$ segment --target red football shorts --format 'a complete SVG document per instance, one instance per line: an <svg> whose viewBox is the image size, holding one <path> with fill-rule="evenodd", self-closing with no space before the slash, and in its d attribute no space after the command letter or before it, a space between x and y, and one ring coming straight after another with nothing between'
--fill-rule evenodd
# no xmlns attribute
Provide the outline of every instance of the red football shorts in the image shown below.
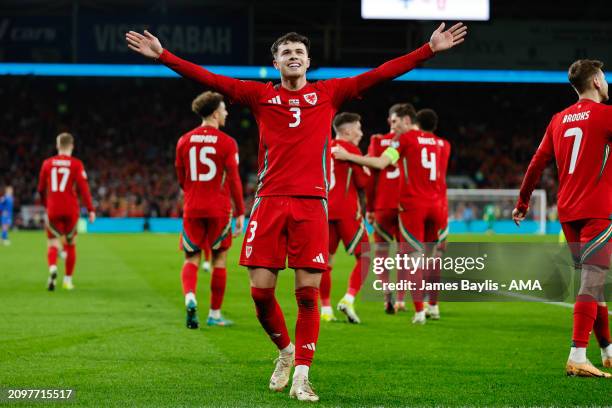
<svg viewBox="0 0 612 408"><path fill-rule="evenodd" d="M289 268L298 269L313 269L321 271L326 269L328 261L328 241L327 200L314 197L267 196L258 197L255 201L243 243L240 260L241 265L249 267L262 267L272 269L285 269L287 258Z"/></svg>
<svg viewBox="0 0 612 408"><path fill-rule="evenodd" d="M362 252L363 244L369 244L367 232L365 227L364 220L360 217L356 219L352 217L343 219L331 220L329 222L329 254L335 254L339 244L340 240L344 243L346 250L349 255L354 255L358 257Z"/></svg>
<svg viewBox="0 0 612 408"><path fill-rule="evenodd" d="M385 242L389 243L399 239L399 225L398 221L399 211L398 209L383 209L381 210L375 210L374 214L375 220L373 225L374 231L373 237L375 242Z"/></svg>
<svg viewBox="0 0 612 408"><path fill-rule="evenodd" d="M406 243L410 246L412 250L422 252L424 251L424 243L437 243L440 230L444 224L440 205L427 205L427 202L415 205L401 205L399 216L400 242Z"/></svg>
<svg viewBox="0 0 612 408"><path fill-rule="evenodd" d="M59 238L64 235L69 240L73 239L77 234L77 226L79 218L78 212L70 215L47 215L46 229L47 237L50 239L55 238Z"/></svg>
<svg viewBox="0 0 612 408"><path fill-rule="evenodd" d="M610 266L610 262L612 255L612 221L609 219L585 219L562 223L562 228L571 251L575 262L581 264L588 264L600 266L607 268Z"/></svg>
<svg viewBox="0 0 612 408"><path fill-rule="evenodd" d="M231 213L229 217L183 218L183 231L181 235L181 247L186 252L198 252L207 246L213 250L226 250L230 248L232 240L231 222L232 218Z"/></svg>

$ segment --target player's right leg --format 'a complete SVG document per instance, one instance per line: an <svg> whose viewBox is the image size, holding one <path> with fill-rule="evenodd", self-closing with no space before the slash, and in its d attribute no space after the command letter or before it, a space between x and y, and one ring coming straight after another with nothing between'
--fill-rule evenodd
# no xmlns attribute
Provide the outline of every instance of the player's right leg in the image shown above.
<svg viewBox="0 0 612 408"><path fill-rule="evenodd" d="M257 317L262 327L279 351L279 355L276 361L276 365L269 382L269 388L274 391L281 391L287 386L294 360L295 348L290 339L282 310L275 297L275 288L278 271L285 268L287 255L287 225L289 210L289 198L281 196L275 197L257 197L253 206L242 248L240 260L241 265L248 267L251 287L251 295L255 305Z"/></svg>
<svg viewBox="0 0 612 408"><path fill-rule="evenodd" d="M76 214L75 216L66 218L67 232L64 237L63 246L64 252L66 253L65 264L65 273L62 285L63 289L72 290L75 288L72 280L76 262L76 244L77 226L79 217Z"/></svg>
<svg viewBox="0 0 612 408"><path fill-rule="evenodd" d="M2 241L5 246L11 245L10 244L10 242L8 234L11 224L11 220L9 219L5 219L3 218L1 223L2 235Z"/></svg>
<svg viewBox="0 0 612 408"><path fill-rule="evenodd" d="M600 318L600 324L604 325L599 316L599 308L604 302L605 293L604 292L606 275L610 266L610 257L612 253L609 242L612 238L612 223L608 220L581 220L576 222L562 223L563 229L570 246L580 243L581 284L574 308L574 319L572 345L566 366L566 374L573 376L612 378L611 374L602 371L593 366L586 356L586 352L591 331L595 331L601 346L603 341L608 343L602 350L602 359L605 365L609 342L609 328L606 328L607 333L600 332L599 336L594 324ZM607 320L607 313L603 317Z"/></svg>
<svg viewBox="0 0 612 408"><path fill-rule="evenodd" d="M295 352L295 348L290 339L282 310L275 297L275 289L278 271L266 268L251 268L250 266L249 271L251 290L251 295L255 304L258 319L261 325L279 351L279 355L275 362L276 365L269 382L269 388L274 391L282 391L288 384L294 362Z"/></svg>

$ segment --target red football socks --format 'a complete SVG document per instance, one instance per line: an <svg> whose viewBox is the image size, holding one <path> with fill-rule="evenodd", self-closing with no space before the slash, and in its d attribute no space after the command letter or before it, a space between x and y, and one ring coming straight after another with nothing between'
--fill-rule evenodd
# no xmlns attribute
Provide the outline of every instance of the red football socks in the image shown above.
<svg viewBox="0 0 612 408"><path fill-rule="evenodd" d="M181 276L182 280L183 292L185 294L191 292L195 294L196 290L197 280L198 266L190 262L185 262L183 266Z"/></svg>
<svg viewBox="0 0 612 408"><path fill-rule="evenodd" d="M251 287L251 295L255 304L258 320L270 338L276 345L279 350L286 348L290 344L290 340L283 313L274 295L274 288L259 288Z"/></svg>
<svg viewBox="0 0 612 408"><path fill-rule="evenodd" d="M298 315L296 325L295 344L296 348L295 361L295 365L305 365L310 366L313 359L319 332L320 318L318 306L318 289L314 287L302 287L295 290L295 294L298 306Z"/></svg>
<svg viewBox="0 0 612 408"><path fill-rule="evenodd" d="M360 255L356 259L356 263L354 268L351 274L349 279L349 283L347 293L353 296L356 296L360 290L366 273L367 273L367 268L364 272L362 269L363 263L363 259Z"/></svg>
<svg viewBox="0 0 612 408"><path fill-rule="evenodd" d="M607 306L603 306L597 305L597 313L593 328L596 337L601 348L607 347L611 342L609 325L608 308Z"/></svg>
<svg viewBox="0 0 612 408"><path fill-rule="evenodd" d="M573 323L573 334L572 339L575 347L582 348L587 347L590 333L593 328L598 312L597 307L597 303L594 301L577 300L574 306Z"/></svg>
<svg viewBox="0 0 612 408"><path fill-rule="evenodd" d="M330 300L331 292L331 272L332 268L328 266L328 268L322 273L320 285L319 289L320 293L321 303L322 306L331 306L331 298Z"/></svg>
<svg viewBox="0 0 612 408"><path fill-rule="evenodd" d="M76 261L76 254L75 245L73 244L66 244L68 245L64 245L64 250L66 251L65 270L65 275L68 276L72 276L73 274Z"/></svg>
<svg viewBox="0 0 612 408"><path fill-rule="evenodd" d="M226 268L221 268L215 267L212 272L211 281L211 299L210 308L213 310L217 310L221 309L222 304L224 296L226 285Z"/></svg>
<svg viewBox="0 0 612 408"><path fill-rule="evenodd" d="M54 246L49 246L48 248L47 257L48 265L49 267L58 265L57 264L58 248Z"/></svg>

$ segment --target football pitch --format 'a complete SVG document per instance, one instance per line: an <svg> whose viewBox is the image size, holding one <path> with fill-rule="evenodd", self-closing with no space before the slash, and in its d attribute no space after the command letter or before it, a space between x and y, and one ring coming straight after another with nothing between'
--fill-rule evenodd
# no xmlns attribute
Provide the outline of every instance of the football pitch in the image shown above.
<svg viewBox="0 0 612 408"><path fill-rule="evenodd" d="M257 323L246 270L237 264L240 237L231 250L224 313L236 323L234 327L187 330L184 325L184 305L180 281L181 254L178 250L178 235L135 234L115 235L82 235L78 237L75 291L46 292L46 246L43 232L13 232L11 247L0 247L0 384L3 394L0 404L39 406L37 402L6 402L6 389L75 389L75 397L69 401L52 403L80 406L213 406L295 406L303 404L289 399L288 392L274 393L267 389L277 351ZM570 308L538 303L442 303L441 320L414 327L410 322L413 313L385 316L380 302L362 302L355 304L364 324L323 323L310 378L323 406L540 406L611 405L612 382L598 379L567 378L563 372L571 338L572 316ZM297 309L293 292L293 273L288 270L281 272L276 293L284 312L292 337ZM333 274L332 298L335 305L344 292L353 260L340 250ZM200 271L198 289L201 322L206 320L210 275ZM590 360L600 367L599 349L592 338L589 351Z"/></svg>

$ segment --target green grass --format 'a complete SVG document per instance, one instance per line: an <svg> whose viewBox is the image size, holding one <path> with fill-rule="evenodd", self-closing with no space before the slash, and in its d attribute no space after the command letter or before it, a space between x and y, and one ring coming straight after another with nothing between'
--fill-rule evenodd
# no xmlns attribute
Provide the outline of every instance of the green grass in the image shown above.
<svg viewBox="0 0 612 408"><path fill-rule="evenodd" d="M13 246L0 248L0 388L69 388L77 390L72 406L229 406L296 406L287 393L272 393L266 388L276 351L256 320L245 269L237 266L238 242L231 251L224 311L237 324L230 328L204 328L193 332L184 328L184 309L179 272L182 259L176 235L79 235L75 290L49 293L44 289L47 278L44 233L12 233ZM340 323L322 325L311 379L321 398L320 406L539 406L610 405L612 381L566 378L562 369L568 353L572 321L571 310L553 305L529 303L443 303L442 320L417 327L410 325L411 314L385 316L379 302L360 302L357 307L364 324L357 326ZM297 310L293 293L293 273L288 270L281 273L277 294L292 334ZM341 253L333 274L333 299L337 302L345 289L352 259ZM209 275L200 273L199 297L204 320L208 294ZM595 343L588 352L595 363L601 362Z"/></svg>

